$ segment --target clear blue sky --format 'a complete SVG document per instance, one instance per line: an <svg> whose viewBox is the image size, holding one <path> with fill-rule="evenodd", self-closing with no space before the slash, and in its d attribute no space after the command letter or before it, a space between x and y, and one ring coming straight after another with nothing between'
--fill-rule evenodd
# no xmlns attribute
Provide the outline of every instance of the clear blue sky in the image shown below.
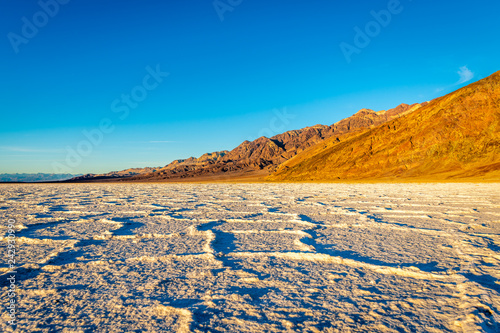
<svg viewBox="0 0 500 333"><path fill-rule="evenodd" d="M224 149L231 150L244 140L321 123L329 125L354 113L360 108L387 109L402 103L422 102L442 95L500 70L500 45L498 41L500 4L496 1L435 1L427 0L371 1L225 0L215 1L107 0L51 0L34 1L4 0L0 3L0 97L1 101L0 142L0 172L47 172L96 173L135 167L162 166L173 160ZM391 13L390 21L382 14L380 23L374 24L373 10L378 13L383 10ZM368 32L372 37L356 39L355 27ZM94 132L93 143L83 134L85 130ZM281 119L276 116L276 110L285 110L288 115ZM345 56L346 44L351 53ZM150 72L161 71L153 77Z"/></svg>

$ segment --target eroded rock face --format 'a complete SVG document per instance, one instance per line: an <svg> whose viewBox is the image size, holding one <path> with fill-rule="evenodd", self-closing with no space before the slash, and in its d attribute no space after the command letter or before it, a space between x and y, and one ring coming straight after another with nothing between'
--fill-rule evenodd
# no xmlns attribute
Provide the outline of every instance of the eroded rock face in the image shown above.
<svg viewBox="0 0 500 333"><path fill-rule="evenodd" d="M488 77L433 101L411 113L415 106L403 106L381 113L381 117L404 114L369 130L342 136L338 142L332 138L282 164L275 174L268 180L305 181L352 180L409 179L424 181L436 181L461 179L476 180L496 180L500 175L500 78L500 71ZM342 128L348 128L354 124L367 124L373 121L379 121L371 110L360 110L359 117L345 120Z"/></svg>
<svg viewBox="0 0 500 333"><path fill-rule="evenodd" d="M421 104L410 105L402 104L395 108L385 111L376 112L369 109L363 109L352 116L342 120L330 126L324 125L317 125L296 130L292 130L269 138L261 137L253 141L245 141L231 151L223 151L207 153L198 158L193 157L176 160L165 166L160 168L131 169L99 175L92 174L79 177L73 180L80 180L87 181L120 178L130 180L153 180L188 178L204 176L215 176L231 172L233 177L250 172L260 172L268 174L276 170L279 165L300 153L330 137L349 133L376 126L419 108Z"/></svg>
<svg viewBox="0 0 500 333"><path fill-rule="evenodd" d="M224 156L229 152L227 151L219 151L221 152L205 153L200 158L191 157L187 159L182 159L176 160L172 162L166 166L160 169L160 171L174 170L178 168L184 168L197 167L201 167L221 161Z"/></svg>
<svg viewBox="0 0 500 333"><path fill-rule="evenodd" d="M352 116L330 126L318 125L297 130L288 131L269 138L261 137L251 142L245 141L233 150L206 154L197 159L191 158L181 162L175 161L158 171L133 177L133 179L164 179L194 177L229 172L247 172L263 170L269 173L275 170L282 163L296 155L330 137L356 131L378 125L408 112L418 109L421 105L417 104L412 105L402 104L396 108L386 111L375 112L369 109L363 109Z"/></svg>

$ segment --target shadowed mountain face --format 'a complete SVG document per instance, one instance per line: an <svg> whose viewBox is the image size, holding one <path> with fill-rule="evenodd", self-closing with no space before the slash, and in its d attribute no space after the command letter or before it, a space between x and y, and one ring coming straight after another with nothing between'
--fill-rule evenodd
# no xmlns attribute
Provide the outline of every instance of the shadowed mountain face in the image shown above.
<svg viewBox="0 0 500 333"><path fill-rule="evenodd" d="M500 175L500 71L491 76L438 99L419 109L375 127L358 132L345 134L336 138L330 138L282 164L269 180L311 181L318 180L375 179L410 178L428 180L463 179L497 179Z"/></svg>
<svg viewBox="0 0 500 333"><path fill-rule="evenodd" d="M375 112L372 110L364 109L350 117L330 126L320 125L289 131L269 138L261 137L251 142L247 140L231 151L225 151L205 154L199 158L191 158L184 160L177 160L162 168L153 172L135 175L127 180L151 180L178 179L202 177L214 177L220 179L235 178L249 174L267 175L274 171L282 163L307 149L332 136L337 136L347 133L352 133L381 124L404 114L418 109L422 105L418 104L410 105L402 104L396 108L386 111Z"/></svg>

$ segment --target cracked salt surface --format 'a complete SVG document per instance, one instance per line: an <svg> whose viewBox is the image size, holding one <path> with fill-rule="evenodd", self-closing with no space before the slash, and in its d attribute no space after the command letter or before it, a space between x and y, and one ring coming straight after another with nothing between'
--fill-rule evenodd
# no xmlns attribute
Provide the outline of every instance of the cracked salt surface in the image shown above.
<svg viewBox="0 0 500 333"><path fill-rule="evenodd" d="M16 219L19 309L17 332L127 332L131 331L218 332L500 332L500 186L496 184L382 184L345 185L323 184L107 184L43 185L0 185L0 236L6 236L8 218ZM7 301L7 259L0 262L2 300ZM1 331L12 332L5 308L2 312ZM1 258L6 258L6 239L2 237L0 243Z"/></svg>

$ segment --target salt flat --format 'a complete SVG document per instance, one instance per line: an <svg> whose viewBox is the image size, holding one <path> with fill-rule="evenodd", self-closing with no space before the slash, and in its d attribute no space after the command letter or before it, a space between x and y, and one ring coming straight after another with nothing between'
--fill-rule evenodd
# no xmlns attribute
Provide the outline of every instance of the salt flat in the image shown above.
<svg viewBox="0 0 500 333"><path fill-rule="evenodd" d="M43 185L0 185L1 235L6 236L8 219L15 218L17 274L18 332L130 332L134 331L217 332L500 332L500 184L272 184L107 184ZM0 243L2 300L7 304L7 242L5 236ZM7 311L3 305L1 331L12 332Z"/></svg>

